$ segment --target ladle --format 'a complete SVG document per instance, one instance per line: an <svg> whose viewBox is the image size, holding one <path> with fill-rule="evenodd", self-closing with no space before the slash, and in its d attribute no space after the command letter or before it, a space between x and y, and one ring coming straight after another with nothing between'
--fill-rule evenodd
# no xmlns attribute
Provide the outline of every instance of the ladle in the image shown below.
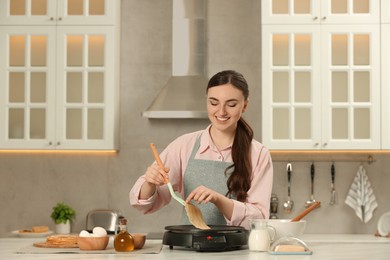
<svg viewBox="0 0 390 260"><path fill-rule="evenodd" d="M317 201L314 198L314 182L315 172L314 163L312 163L311 166L311 196L309 201L308 199L305 203L305 207L307 208L309 207Z"/></svg>
<svg viewBox="0 0 390 260"><path fill-rule="evenodd" d="M284 209L285 212L289 214L292 211L294 203L293 202L291 199L291 177L292 167L291 163L289 163L287 164L287 168L288 186L288 194L287 201L285 201L283 205Z"/></svg>
<svg viewBox="0 0 390 260"><path fill-rule="evenodd" d="M335 168L334 164L332 164L331 169L331 196L330 203L328 204L332 205L336 204L336 198L335 181Z"/></svg>

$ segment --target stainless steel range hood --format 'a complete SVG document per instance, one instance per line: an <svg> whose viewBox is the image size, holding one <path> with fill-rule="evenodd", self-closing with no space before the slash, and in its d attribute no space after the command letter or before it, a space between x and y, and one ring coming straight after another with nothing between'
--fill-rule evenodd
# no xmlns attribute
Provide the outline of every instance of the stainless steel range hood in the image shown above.
<svg viewBox="0 0 390 260"><path fill-rule="evenodd" d="M205 33L205 0L173 0L172 39L172 76L162 88L158 95L146 111L142 112L142 116L150 118L207 118L206 105L206 87L208 80L205 74L206 69L205 62L206 58Z"/></svg>

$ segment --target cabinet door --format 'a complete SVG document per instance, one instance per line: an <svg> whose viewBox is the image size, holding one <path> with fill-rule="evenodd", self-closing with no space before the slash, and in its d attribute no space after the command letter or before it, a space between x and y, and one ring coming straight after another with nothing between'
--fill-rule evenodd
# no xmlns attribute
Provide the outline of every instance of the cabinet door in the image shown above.
<svg viewBox="0 0 390 260"><path fill-rule="evenodd" d="M267 1L262 1L262 24L311 24L315 23L336 24L344 24L357 23L361 24L374 23L379 23L380 17L380 0L271 0Z"/></svg>
<svg viewBox="0 0 390 260"><path fill-rule="evenodd" d="M380 23L380 0L321 0L321 14L320 19L321 23L326 24L349 24L353 23L358 24L365 24Z"/></svg>
<svg viewBox="0 0 390 260"><path fill-rule="evenodd" d="M24 24L33 25L41 25L56 24L56 9L57 7L56 0L0 0L0 24L5 25L20 25Z"/></svg>
<svg viewBox="0 0 390 260"><path fill-rule="evenodd" d="M381 55L382 59L381 80L381 84L382 96L381 94L382 102L382 149L390 149L390 101L389 103L390 97L390 24L383 24L381 27L381 40L382 42L381 47L382 53Z"/></svg>
<svg viewBox="0 0 390 260"><path fill-rule="evenodd" d="M380 46L379 27L375 25L350 25L346 27L335 25L330 25L322 27L322 79L323 94L322 92L323 107L322 112L324 125L323 130L322 145L324 149L380 149Z"/></svg>
<svg viewBox="0 0 390 260"><path fill-rule="evenodd" d="M262 64L263 77L262 90L262 115L263 143L271 149L317 149L321 135L321 127L320 108L321 104L320 77L320 35L319 26L315 25L300 26L288 25L279 26L265 25L263 29L262 43L263 47Z"/></svg>
<svg viewBox="0 0 390 260"><path fill-rule="evenodd" d="M269 0L265 1L262 1L262 24L301 24L320 23L320 1L316 0Z"/></svg>
<svg viewBox="0 0 390 260"><path fill-rule="evenodd" d="M82 25L114 25L115 21L115 9L120 0L0 0L0 24L13 25Z"/></svg>
<svg viewBox="0 0 390 260"><path fill-rule="evenodd" d="M61 25L114 25L115 21L115 17L116 5L119 5L119 0L58 0L58 15L57 20L59 20L58 24Z"/></svg>
<svg viewBox="0 0 390 260"><path fill-rule="evenodd" d="M54 135L52 124L54 117L55 64L55 29L52 27L35 27L27 28L24 26L2 26L0 33L0 58L0 68L1 78L0 87L2 99L0 101L1 106L0 113L1 126L0 145L3 148L27 148L50 149Z"/></svg>
<svg viewBox="0 0 390 260"><path fill-rule="evenodd" d="M84 26L79 28L72 26L62 26L57 29L57 41L58 45L57 80L58 89L57 98L57 140L56 144L58 149L114 149L114 143L114 95L117 91L117 78L114 74L115 68L114 58L118 52L114 45L114 28L110 26Z"/></svg>

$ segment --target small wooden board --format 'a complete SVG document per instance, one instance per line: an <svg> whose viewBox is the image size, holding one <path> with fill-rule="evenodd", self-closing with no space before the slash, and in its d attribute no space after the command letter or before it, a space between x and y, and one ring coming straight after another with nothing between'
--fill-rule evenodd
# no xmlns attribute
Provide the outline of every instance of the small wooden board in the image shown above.
<svg viewBox="0 0 390 260"><path fill-rule="evenodd" d="M36 247L47 248L77 248L79 247L78 244L74 244L64 245L66 244L62 245L50 244L46 242L37 242L32 244Z"/></svg>

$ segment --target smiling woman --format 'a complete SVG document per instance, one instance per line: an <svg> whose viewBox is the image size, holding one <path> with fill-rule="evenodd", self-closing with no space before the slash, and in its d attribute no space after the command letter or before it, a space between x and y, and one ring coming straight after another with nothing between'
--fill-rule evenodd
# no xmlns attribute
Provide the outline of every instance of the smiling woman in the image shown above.
<svg viewBox="0 0 390 260"><path fill-rule="evenodd" d="M215 74L209 81L207 87L207 113L211 123L206 129L183 135L174 140L160 155L165 168L160 168L155 161L137 181L130 192L130 201L132 205L145 213L155 212L170 202L171 196L166 186L166 178L169 178L174 190L182 196L187 203L194 201L201 211L205 221L209 225L228 225L249 227L249 217L268 218L273 175L273 169L269 150L260 143L253 139L253 132L250 126L242 117L249 103L249 89L246 81L242 74L232 70L226 70ZM183 224L190 224L187 216L183 213L182 218Z"/></svg>

